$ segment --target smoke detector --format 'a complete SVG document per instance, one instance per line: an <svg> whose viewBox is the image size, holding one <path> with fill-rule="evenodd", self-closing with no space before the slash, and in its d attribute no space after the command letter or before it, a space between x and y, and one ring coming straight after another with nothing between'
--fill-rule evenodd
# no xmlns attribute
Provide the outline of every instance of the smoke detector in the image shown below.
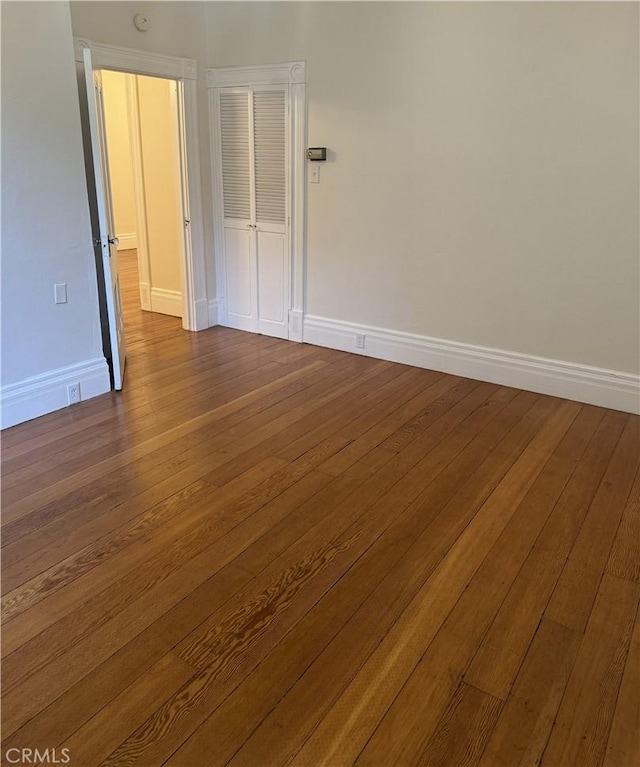
<svg viewBox="0 0 640 767"><path fill-rule="evenodd" d="M143 32L147 31L150 27L150 21L147 15L138 13L134 17L133 21L135 26L139 31Z"/></svg>

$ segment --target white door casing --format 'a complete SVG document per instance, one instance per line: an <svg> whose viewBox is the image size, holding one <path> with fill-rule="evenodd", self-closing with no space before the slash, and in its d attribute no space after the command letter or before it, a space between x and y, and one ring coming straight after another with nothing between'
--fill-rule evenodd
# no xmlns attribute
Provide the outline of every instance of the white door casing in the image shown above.
<svg viewBox="0 0 640 767"><path fill-rule="evenodd" d="M84 50L90 49L93 60L93 66L99 69L109 69L126 73L160 77L177 81L178 123L180 142L180 157L182 181L182 199L184 215L183 304L183 328L189 330L202 330L210 326L206 282L204 229L200 172L198 121L197 110L197 68L194 60L111 45L80 38L74 38L76 61L84 62Z"/></svg>
<svg viewBox="0 0 640 767"><path fill-rule="evenodd" d="M304 151L306 136L306 67L303 61L290 64L208 70L214 202L216 272L218 321L231 327L301 341L304 285Z"/></svg>
<svg viewBox="0 0 640 767"><path fill-rule="evenodd" d="M120 292L117 243L113 218L105 129L101 78L100 71L93 71L91 51L86 47L83 52L88 108L89 126L91 137L91 148L95 180L98 229L95 246L100 248L104 274L114 390L122 390L126 354L124 328Z"/></svg>

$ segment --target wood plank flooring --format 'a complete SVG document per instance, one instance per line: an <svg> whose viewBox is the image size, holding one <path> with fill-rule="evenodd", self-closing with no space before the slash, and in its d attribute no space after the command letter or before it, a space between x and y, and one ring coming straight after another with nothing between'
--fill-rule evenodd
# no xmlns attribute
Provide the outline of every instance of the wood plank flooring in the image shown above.
<svg viewBox="0 0 640 767"><path fill-rule="evenodd" d="M6 430L2 436L3 764L15 763L16 749L69 749L70 765L232 767L408 765L510 767L517 765L629 767L640 764L638 683L640 664L640 419L631 415L345 353L218 328L195 334L182 331L180 319L140 311L134 252L121 255L128 358L124 389Z"/></svg>

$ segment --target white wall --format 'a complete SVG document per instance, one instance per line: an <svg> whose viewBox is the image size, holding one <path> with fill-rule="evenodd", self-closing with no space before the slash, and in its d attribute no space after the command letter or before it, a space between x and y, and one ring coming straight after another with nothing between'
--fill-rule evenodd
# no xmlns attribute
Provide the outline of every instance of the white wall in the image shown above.
<svg viewBox="0 0 640 767"><path fill-rule="evenodd" d="M627 372L639 370L638 155L638 5L625 3L468 3L207 2L207 66L247 65L304 59L308 61L309 146L328 146L330 160L321 166L321 184L308 186L308 268L307 311L312 315Z"/></svg>
<svg viewBox="0 0 640 767"><path fill-rule="evenodd" d="M136 215L129 118L127 82L129 76L121 73L105 70L102 74L105 120L114 220L117 235L120 240L119 250L137 247L136 230Z"/></svg>
<svg viewBox="0 0 640 767"><path fill-rule="evenodd" d="M65 3L2 3L2 384L3 426L67 405L66 375L80 382L83 399L109 389L108 374L102 351L96 279L84 169L79 110L69 8ZM54 283L67 283L68 303L54 305Z"/></svg>
<svg viewBox="0 0 640 767"><path fill-rule="evenodd" d="M147 223L150 277L153 304L153 290L167 291L177 298L177 308L180 312L182 281L181 271L183 227L181 209L178 147L176 86L175 82L157 78L137 76L138 98Z"/></svg>

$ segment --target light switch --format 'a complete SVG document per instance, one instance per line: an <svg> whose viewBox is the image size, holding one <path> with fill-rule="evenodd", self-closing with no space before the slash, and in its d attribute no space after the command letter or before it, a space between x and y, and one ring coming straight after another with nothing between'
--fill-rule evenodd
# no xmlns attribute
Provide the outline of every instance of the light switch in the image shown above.
<svg viewBox="0 0 640 767"><path fill-rule="evenodd" d="M54 285L54 304L60 304L67 303L67 287L66 283L58 283Z"/></svg>
<svg viewBox="0 0 640 767"><path fill-rule="evenodd" d="M320 183L320 165L316 162L310 162L310 183Z"/></svg>

